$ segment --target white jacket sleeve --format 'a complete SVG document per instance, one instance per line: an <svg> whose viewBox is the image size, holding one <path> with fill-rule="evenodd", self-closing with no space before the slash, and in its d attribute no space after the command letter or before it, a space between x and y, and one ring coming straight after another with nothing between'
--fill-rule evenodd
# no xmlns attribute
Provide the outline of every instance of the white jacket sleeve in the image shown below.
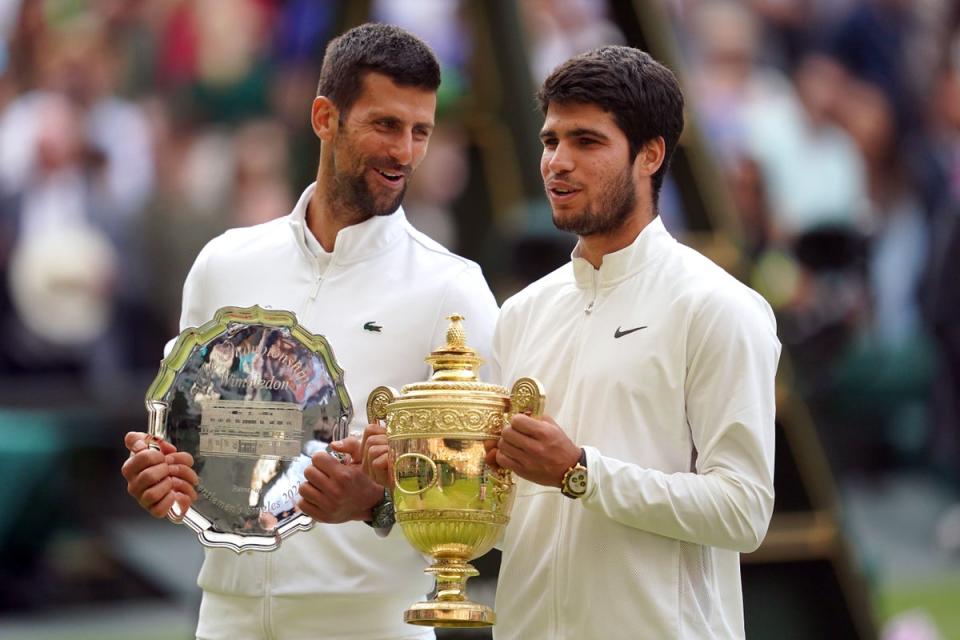
<svg viewBox="0 0 960 640"><path fill-rule="evenodd" d="M615 452L602 452L586 446L589 473L587 494L582 499L583 505L625 525L683 541L746 552L757 549L766 534L774 503L773 477L775 400L774 382L780 351L773 315L767 304L754 293L746 290L727 291L716 290L691 315L686 331L686 375L684 389L687 423L676 428L689 428L694 448L690 473L666 473L617 460Z"/></svg>
<svg viewBox="0 0 960 640"><path fill-rule="evenodd" d="M212 319L212 314L208 314L205 293L205 275L209 243L197 256L185 280L183 289L180 322L179 327L181 332L192 327L198 327ZM176 336L166 343L164 350L164 356L168 356L176 341Z"/></svg>

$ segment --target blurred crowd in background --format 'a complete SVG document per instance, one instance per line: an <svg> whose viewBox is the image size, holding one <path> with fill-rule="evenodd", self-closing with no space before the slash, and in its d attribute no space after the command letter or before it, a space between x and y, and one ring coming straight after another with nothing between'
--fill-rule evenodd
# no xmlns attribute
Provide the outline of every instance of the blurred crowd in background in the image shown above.
<svg viewBox="0 0 960 640"><path fill-rule="evenodd" d="M838 473L871 473L894 467L923 467L960 490L960 10L952 0L668 0L663 3L678 44L674 65L689 98L688 129L700 132L713 154L743 229L739 241L752 266L743 276L775 307L793 381L810 406L829 457ZM73 380L94 395L110 393L113 381L157 367L163 344L177 332L181 283L203 243L227 227L254 224L287 213L315 174L319 147L308 120L323 51L349 3L309 0L5 0L0 7L0 380L34 381L41 388L50 377ZM459 206L470 168L464 135L452 115L472 95L477 64L466 3L455 0L383 0L369 3L371 18L404 26L431 43L443 65L437 131L404 205L412 223L453 250L464 250L464 221ZM525 33L530 79L534 88L557 64L578 51L627 41L602 0L523 0L515 4ZM516 212L499 212L492 233L513 243L528 226L550 227L545 204L516 202ZM960 552L960 508L942 514L938 542ZM683 216L668 184L662 213L675 234L683 237ZM505 252L471 256L493 273ZM539 220L517 224L510 216Z"/></svg>
<svg viewBox="0 0 960 640"><path fill-rule="evenodd" d="M960 489L960 8L953 2L936 0L756 1L743 2L675 2L687 62L686 80L700 123L722 167L743 226L746 250L754 259L750 283L768 299L778 313L780 336L790 353L799 390L810 405L828 455L841 473L871 473L898 466L926 466ZM960 551L960 513L946 513L938 532L939 543Z"/></svg>

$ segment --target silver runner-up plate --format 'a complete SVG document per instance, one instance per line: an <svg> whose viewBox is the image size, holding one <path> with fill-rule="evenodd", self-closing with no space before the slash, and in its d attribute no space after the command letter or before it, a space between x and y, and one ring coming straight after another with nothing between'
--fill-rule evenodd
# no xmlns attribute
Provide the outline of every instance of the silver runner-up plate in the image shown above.
<svg viewBox="0 0 960 640"><path fill-rule="evenodd" d="M182 332L146 394L150 437L172 443L178 450L192 453L199 481L196 487L198 498L186 513L169 513L170 519L190 526L205 546L230 548L237 552L276 549L287 535L311 528L314 521L298 509L299 489L313 454L326 449L329 443L346 437L352 414L352 405L330 345L323 336L311 334L298 324L294 313L253 308L224 307L208 323Z"/></svg>

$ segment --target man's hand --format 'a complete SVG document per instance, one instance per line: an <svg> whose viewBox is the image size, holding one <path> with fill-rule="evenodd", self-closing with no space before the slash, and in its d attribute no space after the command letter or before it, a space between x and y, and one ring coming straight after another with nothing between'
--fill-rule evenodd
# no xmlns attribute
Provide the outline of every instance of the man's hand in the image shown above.
<svg viewBox="0 0 960 640"><path fill-rule="evenodd" d="M320 522L329 523L339 523L355 520L369 520L373 508L383 497L383 486L378 484L364 472L361 460L362 453L360 441L352 436L342 441L331 444L331 449L347 456L343 462L326 452L317 452L312 458L313 464L304 471L305 481L299 487L301 499L298 505L303 512Z"/></svg>
<svg viewBox="0 0 960 640"><path fill-rule="evenodd" d="M545 486L560 487L564 475L569 468L576 464L582 452L550 416L535 418L522 414L517 414L512 417L510 425L503 429L501 438L496 447L488 446L487 461L514 472L526 480Z"/></svg>
<svg viewBox="0 0 960 640"><path fill-rule="evenodd" d="M165 517L176 504L176 514L182 517L197 498L194 487L198 481L198 476L192 468L193 458L188 452L180 452L170 443L156 439L152 440L160 446L160 450L153 449L148 446L149 436L142 432L128 432L125 437L125 445L132 455L122 465L121 473L127 481L127 491L137 501L139 505L155 517L160 518Z"/></svg>
<svg viewBox="0 0 960 640"><path fill-rule="evenodd" d="M394 483L394 471L389 449L386 428L380 424L369 424L363 433L362 446L362 458L363 470L377 483L385 487L393 489Z"/></svg>

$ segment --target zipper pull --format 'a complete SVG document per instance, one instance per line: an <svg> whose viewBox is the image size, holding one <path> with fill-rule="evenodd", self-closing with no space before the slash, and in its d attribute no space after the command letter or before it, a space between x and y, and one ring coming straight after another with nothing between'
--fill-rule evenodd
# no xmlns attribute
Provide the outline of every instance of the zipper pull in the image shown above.
<svg viewBox="0 0 960 640"><path fill-rule="evenodd" d="M318 276L314 287L310 295L309 300L315 300L319 293L323 280L322 276Z"/></svg>
<svg viewBox="0 0 960 640"><path fill-rule="evenodd" d="M598 274L597 270L593 270L592 274L592 289L593 297L584 309L585 315L590 315L592 312L597 298L598 288Z"/></svg>

